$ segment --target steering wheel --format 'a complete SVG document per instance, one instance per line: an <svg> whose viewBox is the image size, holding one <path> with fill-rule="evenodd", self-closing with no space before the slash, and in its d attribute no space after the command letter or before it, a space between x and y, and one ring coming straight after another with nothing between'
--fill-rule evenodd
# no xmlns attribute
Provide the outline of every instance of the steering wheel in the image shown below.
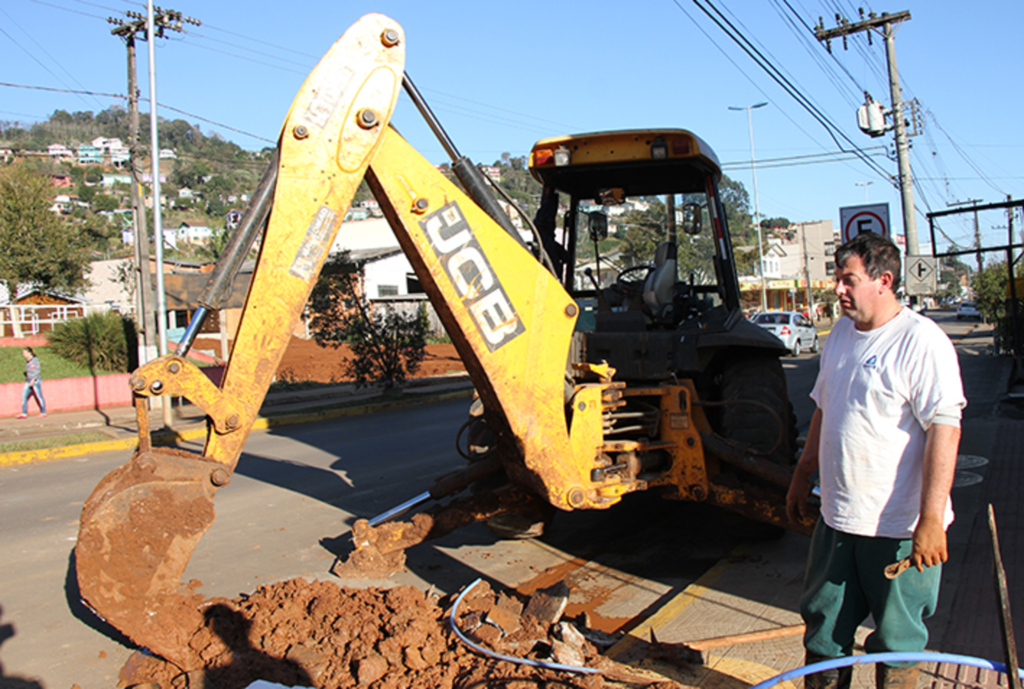
<svg viewBox="0 0 1024 689"><path fill-rule="evenodd" d="M616 278L616 282L624 287L633 287L642 286L650 272L654 270L654 267L649 265L637 265L621 271ZM632 277L641 271L644 271L642 276L638 278Z"/></svg>

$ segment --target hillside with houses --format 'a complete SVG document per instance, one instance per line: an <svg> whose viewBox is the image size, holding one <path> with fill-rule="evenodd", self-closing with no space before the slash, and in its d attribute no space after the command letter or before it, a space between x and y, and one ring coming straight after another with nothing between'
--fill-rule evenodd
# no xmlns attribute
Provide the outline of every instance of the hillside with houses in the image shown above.
<svg viewBox="0 0 1024 689"><path fill-rule="evenodd" d="M126 113L117 106L98 113L55 111L47 121L28 125L0 121L0 169L22 166L48 178L53 192L48 210L74 229L91 256L83 286L73 293L46 294L31 282L20 284L14 295L0 282L0 305L52 306L59 301L75 313L99 310L134 311L133 265L135 240L131 202L130 148ZM232 229L238 224L272 150L247 151L215 134L205 135L198 126L179 119L161 122L157 160L161 187L162 245L168 274L194 275L208 273ZM808 280L813 288L825 289L834 237L830 221L792 224L782 218L764 222L764 261L758 273L756 235L752 226L748 195L742 184L725 177L722 190L744 289L752 297L764 287L770 307L784 307ZM348 251L361 268L364 297L371 301L408 302L411 309L426 300L407 258L401 252L374 199L363 184L346 216L347 230L341 232L331 252ZM578 281L583 285L589 267L603 284L617 273L616 257L630 255L630 262L641 261L661 241L651 220L661 204L656 198L609 207L594 202L587 210L607 214L610 234L597 249L582 244L577 251ZM525 212L519 213L504 199L499 200L528 242L531 238L528 218L532 217L542 190L527 170L527 159L506 154L481 170ZM174 294L175 285L189 283L194 290L196 278L168 279L168 325L172 330L185 324L193 307L188 293ZM150 245L158 234L153 231L152 163L147 146L139 146L142 188ZM46 320L32 311L29 330L46 329ZM143 114L140 130L148 131L147 116ZM4 329L9 330L11 316L3 315ZM450 177L447 164L438 169ZM230 325L233 317L219 319Z"/></svg>

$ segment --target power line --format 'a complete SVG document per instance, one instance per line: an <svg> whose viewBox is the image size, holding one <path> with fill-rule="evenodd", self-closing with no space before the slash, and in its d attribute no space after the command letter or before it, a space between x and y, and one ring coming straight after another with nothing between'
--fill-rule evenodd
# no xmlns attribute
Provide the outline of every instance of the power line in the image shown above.
<svg viewBox="0 0 1024 689"><path fill-rule="evenodd" d="M158 107L182 114L221 128L236 132L255 139L276 145L276 141L204 117L163 103L157 102ZM89 91L85 91L9 83L10 82L0 82L0 86L6 87L64 93L81 94L116 98L127 101L127 96L119 94ZM143 102L150 102L145 98L139 98Z"/></svg>
<svg viewBox="0 0 1024 689"><path fill-rule="evenodd" d="M76 94L82 94L94 96L113 97L113 98L126 99L126 95L120 94L108 93L84 90L64 89L31 85L18 84L6 82L0 82L0 86L15 88L53 92Z"/></svg>
<svg viewBox="0 0 1024 689"><path fill-rule="evenodd" d="M35 40L33 36L21 26L17 22L12 16L0 7L0 10L14 26L21 30L36 46L47 57L63 71L79 88L84 88L83 86L68 69L67 69L42 46L39 42Z"/></svg>
<svg viewBox="0 0 1024 689"><path fill-rule="evenodd" d="M785 5L789 11L803 27L807 33L806 35L801 32L796 32L805 39L807 35L813 35L813 29L806 21L792 6L788 0L781 0ZM865 90L860 83L838 59L834 54L828 53L832 60L846 75L857 90L858 95ZM815 49L811 51L813 55L820 56L820 52L816 49L818 46L816 40L813 44ZM780 0L773 0L774 3Z"/></svg>
<svg viewBox="0 0 1024 689"><path fill-rule="evenodd" d="M40 0L30 0L34 3L59 9L65 11L105 21L105 18L101 16L88 13L62 6Z"/></svg>
<svg viewBox="0 0 1024 689"><path fill-rule="evenodd" d="M994 184L988 177L960 147L944 129L939 124L936 117L930 110L926 110L926 114L930 117L933 123L946 138L961 157L979 176L985 183L1000 194L1005 196L1007 194Z"/></svg>
<svg viewBox="0 0 1024 689"><path fill-rule="evenodd" d="M832 162L845 159L841 156L852 157L853 153L838 151L824 153L774 158L758 158L757 163L758 167L789 166L789 164L810 164L822 162ZM722 162L722 168L739 168L750 167L751 163L747 161ZM867 151L885 151L885 146L876 146L863 150Z"/></svg>
<svg viewBox="0 0 1024 689"><path fill-rule="evenodd" d="M731 56L689 13L678 0L673 0L674 4L723 56L766 100L774 104L774 100ZM826 146L821 143L790 115L785 108L776 108L790 123L810 140L823 149L827 150Z"/></svg>
<svg viewBox="0 0 1024 689"><path fill-rule="evenodd" d="M0 25L0 32L9 39L12 43L23 51L48 73L58 81L66 86L67 86L66 82L58 75L40 60L30 51L23 46ZM83 103L89 103L82 98Z"/></svg>
<svg viewBox="0 0 1024 689"><path fill-rule="evenodd" d="M868 156L837 126L825 115L768 60L750 42L709 0L704 0L710 9L703 6L700 0L694 0L695 4L732 40L760 67L823 127L841 151L854 153L878 175L893 184L892 176ZM839 137L845 140L854 150L849 151L839 142Z"/></svg>

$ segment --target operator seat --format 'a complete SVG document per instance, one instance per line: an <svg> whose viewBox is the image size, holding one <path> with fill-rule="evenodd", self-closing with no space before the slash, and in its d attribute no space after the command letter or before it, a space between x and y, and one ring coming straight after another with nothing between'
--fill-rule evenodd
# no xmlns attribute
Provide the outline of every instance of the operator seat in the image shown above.
<svg viewBox="0 0 1024 689"><path fill-rule="evenodd" d="M654 263L655 267L646 278L643 293L644 304L652 318L656 321L661 321L670 316L673 304L674 288L677 277L677 246L675 242L665 241L656 248Z"/></svg>

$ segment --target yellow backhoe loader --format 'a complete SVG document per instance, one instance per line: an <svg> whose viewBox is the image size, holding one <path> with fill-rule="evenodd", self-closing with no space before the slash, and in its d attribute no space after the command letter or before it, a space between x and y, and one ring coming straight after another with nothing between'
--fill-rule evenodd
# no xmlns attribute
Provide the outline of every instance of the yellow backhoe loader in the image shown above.
<svg viewBox="0 0 1024 689"><path fill-rule="evenodd" d="M544 139L530 153L530 170L546 189L535 222L514 223L501 209L479 170L458 153L404 71L405 35L396 21L371 13L352 26L312 71L287 113L275 155L217 268L177 351L141 366L130 379L138 411L139 447L131 459L99 482L83 509L75 559L81 596L92 609L129 638L187 671L201 666L204 598L180 582L194 547L214 520L214 494L227 486L289 339L360 182L366 180L473 379L477 395L467 422L466 469L439 480L421 497L353 528L354 555L338 567L402 566L404 548L473 521L488 520L495 529L522 536L554 510L607 509L635 490L681 500L706 501L767 523L785 527L784 496L794 452L794 425L779 357L786 352L774 337L743 319L731 244L718 185L721 174L714 152L698 136L681 129L612 132ZM246 253L262 232L259 259L223 380L218 387L184 357L206 312L219 308ZM185 396L208 415L208 433L202 455L152 446L145 398L162 395ZM458 185L439 172L388 124L403 86L451 155ZM652 266L627 253L601 257L600 244L611 228L627 238L631 223L654 223L659 242ZM468 493L399 521L395 518L422 502L458 495ZM810 521L789 527L807 531Z"/></svg>

